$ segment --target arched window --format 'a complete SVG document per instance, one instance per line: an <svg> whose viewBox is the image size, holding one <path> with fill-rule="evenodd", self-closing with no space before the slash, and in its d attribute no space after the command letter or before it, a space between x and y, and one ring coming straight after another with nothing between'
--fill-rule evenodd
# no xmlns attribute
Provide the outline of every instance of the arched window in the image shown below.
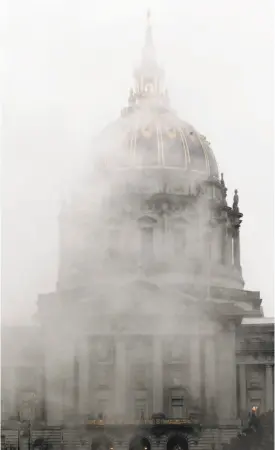
<svg viewBox="0 0 275 450"><path fill-rule="evenodd" d="M154 226L156 222L156 220L148 216L145 216L139 219L140 232L140 236L141 258L143 264L146 264L151 263L154 257Z"/></svg>
<svg viewBox="0 0 275 450"><path fill-rule="evenodd" d="M136 437L132 439L129 446L129 450L151 450L151 445L149 439L140 436L136 436Z"/></svg>
<svg viewBox="0 0 275 450"><path fill-rule="evenodd" d="M92 441L91 450L113 450L113 444L112 442L107 436L103 435L101 436L96 438Z"/></svg>
<svg viewBox="0 0 275 450"><path fill-rule="evenodd" d="M168 438L167 446L167 450L188 450L188 442L183 435L179 434L175 435L169 439Z"/></svg>

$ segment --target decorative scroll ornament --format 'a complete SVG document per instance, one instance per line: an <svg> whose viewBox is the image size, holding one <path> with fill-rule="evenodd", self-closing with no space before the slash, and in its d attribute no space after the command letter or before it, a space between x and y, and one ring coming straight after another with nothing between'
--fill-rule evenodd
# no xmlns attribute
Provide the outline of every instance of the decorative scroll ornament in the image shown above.
<svg viewBox="0 0 275 450"><path fill-rule="evenodd" d="M177 130L174 128L168 128L166 132L169 138L171 139L175 139L177 136Z"/></svg>
<svg viewBox="0 0 275 450"><path fill-rule="evenodd" d="M145 127L141 129L141 133L143 137L148 138L150 138L152 136L153 132L152 128L148 126L149 127Z"/></svg>

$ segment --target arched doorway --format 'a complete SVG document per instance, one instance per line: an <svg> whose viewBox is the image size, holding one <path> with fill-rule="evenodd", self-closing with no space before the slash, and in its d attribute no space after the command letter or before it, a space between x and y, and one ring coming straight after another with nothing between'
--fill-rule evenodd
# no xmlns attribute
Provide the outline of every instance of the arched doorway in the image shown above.
<svg viewBox="0 0 275 450"><path fill-rule="evenodd" d="M92 440L91 450L113 450L113 444L112 442L107 436L103 435L104 436L99 436Z"/></svg>
<svg viewBox="0 0 275 450"><path fill-rule="evenodd" d="M48 442L48 440L41 437L36 439L33 444L33 449L36 450L49 450L53 448L52 444Z"/></svg>
<svg viewBox="0 0 275 450"><path fill-rule="evenodd" d="M135 436L130 442L129 446L129 450L151 450L151 444L148 438L140 436Z"/></svg>
<svg viewBox="0 0 275 450"><path fill-rule="evenodd" d="M167 450L188 450L188 442L184 435L178 434L169 438L167 442Z"/></svg>

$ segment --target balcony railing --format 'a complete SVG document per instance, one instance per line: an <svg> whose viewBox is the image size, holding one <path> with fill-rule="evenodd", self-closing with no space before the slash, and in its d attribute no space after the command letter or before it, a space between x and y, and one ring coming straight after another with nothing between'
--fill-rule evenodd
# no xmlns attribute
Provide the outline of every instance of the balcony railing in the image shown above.
<svg viewBox="0 0 275 450"><path fill-rule="evenodd" d="M264 342L241 342L237 348L237 353L249 353L247 354L256 353L264 353L262 354L270 353L274 354L274 342L270 341L271 342L266 342L262 341Z"/></svg>

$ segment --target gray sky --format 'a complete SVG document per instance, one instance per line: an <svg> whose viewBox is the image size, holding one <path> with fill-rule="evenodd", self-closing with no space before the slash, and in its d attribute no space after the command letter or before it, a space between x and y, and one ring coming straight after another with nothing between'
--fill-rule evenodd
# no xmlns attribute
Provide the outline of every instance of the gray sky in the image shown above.
<svg viewBox="0 0 275 450"><path fill-rule="evenodd" d="M57 218L61 187L68 182L91 147L91 138L111 120L115 119L126 104L134 66L138 63L144 39L146 9L151 7L154 38L159 61L165 70L171 102L181 118L193 124L211 143L228 188L228 199L231 204L234 187L239 189L241 210L245 215L241 230L241 254L246 289L260 290L266 315L273 314L273 56L273 2L254 0L100 0L8 0L5 18L6 81L3 129L4 146L2 154L3 170L2 198L3 214L2 318L9 322L25 321L34 310L38 292L52 291L55 286L57 262Z"/></svg>

